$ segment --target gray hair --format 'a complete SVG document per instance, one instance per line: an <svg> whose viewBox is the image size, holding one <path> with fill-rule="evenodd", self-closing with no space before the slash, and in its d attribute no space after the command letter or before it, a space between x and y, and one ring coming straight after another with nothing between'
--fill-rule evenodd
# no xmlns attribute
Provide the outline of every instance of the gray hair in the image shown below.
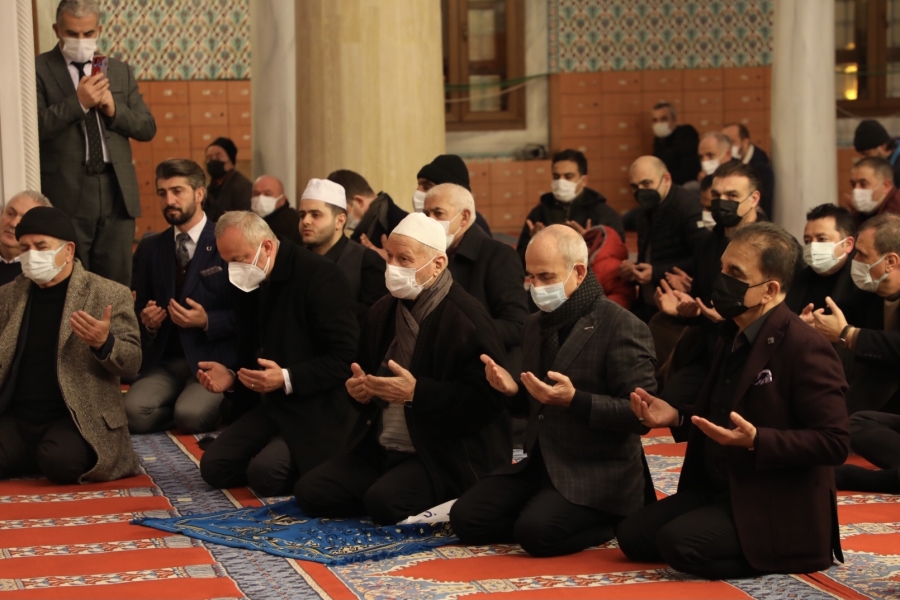
<svg viewBox="0 0 900 600"><path fill-rule="evenodd" d="M97 16L99 23L100 15L100 7L97 0L61 0L57 8L56 15L56 22L58 26L62 26L62 14L65 12L77 18L80 18L92 14Z"/></svg>
<svg viewBox="0 0 900 600"><path fill-rule="evenodd" d="M465 210L469 210L472 219L474 219L476 212L474 197L471 192L464 187L451 183L444 183L432 187L426 194L425 200L439 196L448 200L453 207L459 212Z"/></svg>
<svg viewBox="0 0 900 600"><path fill-rule="evenodd" d="M556 246L563 259L567 272L572 270L576 264L582 264L588 267L588 247L582 236L578 235L574 230L565 225L552 225L543 229L532 237L528 244L528 247L543 236L551 236L556 243Z"/></svg>
<svg viewBox="0 0 900 600"><path fill-rule="evenodd" d="M708 138L716 138L720 152L724 154L726 152L730 153L731 147L731 140L723 133L716 131L710 131L702 136L701 141Z"/></svg>
<svg viewBox="0 0 900 600"><path fill-rule="evenodd" d="M24 190L11 197L7 202L7 204L21 197L24 197L29 199L40 206L48 207L52 207L50 200L39 191L31 190Z"/></svg>
<svg viewBox="0 0 900 600"><path fill-rule="evenodd" d="M239 230L250 244L254 246L259 246L265 240L277 241L277 237L267 223L255 213L248 211L228 211L221 216L216 224L215 231L215 236L217 239L223 235L226 230L233 227Z"/></svg>
<svg viewBox="0 0 900 600"><path fill-rule="evenodd" d="M859 234L870 229L874 230L874 245L876 252L880 255L884 255L891 252L900 254L900 216L889 213L884 213L869 219L862 224L859 229Z"/></svg>
<svg viewBox="0 0 900 600"><path fill-rule="evenodd" d="M674 107L671 103L663 101L664 102L659 102L655 104L651 109L654 110L668 109L669 112L673 120L677 119L676 111Z"/></svg>

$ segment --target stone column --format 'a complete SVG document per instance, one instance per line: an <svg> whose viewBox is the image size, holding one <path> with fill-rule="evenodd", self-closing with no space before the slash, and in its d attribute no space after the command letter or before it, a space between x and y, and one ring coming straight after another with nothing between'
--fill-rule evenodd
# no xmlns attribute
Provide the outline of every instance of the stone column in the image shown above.
<svg viewBox="0 0 900 600"><path fill-rule="evenodd" d="M365 176L375 191L384 190L406 209L410 209L418 169L445 150L440 3L436 0L295 0L296 46L296 163L298 188L311 177L324 177L333 170L343 168L354 170Z"/></svg>
<svg viewBox="0 0 900 600"><path fill-rule="evenodd" d="M298 196L297 187L295 150L296 146L295 94L296 84L294 13L294 4L288 1L250 0L250 11L252 60L251 80L252 92L252 161L254 178L264 174L274 175L283 181L288 198L295 207Z"/></svg>
<svg viewBox="0 0 900 600"><path fill-rule="evenodd" d="M40 168L34 57L35 47L31 0L7 0L9 4L4 16L0 21L0 38L7 41L5 51L0 53L0 73L4 74L0 92L0 197L0 205L17 192L27 189L40 190Z"/></svg>
<svg viewBox="0 0 900 600"><path fill-rule="evenodd" d="M774 7L774 47L773 51L771 120L772 157L776 180L774 220L801 240L807 210L819 204L838 201L836 162L836 116L834 82L834 8L832 0L776 0Z"/></svg>

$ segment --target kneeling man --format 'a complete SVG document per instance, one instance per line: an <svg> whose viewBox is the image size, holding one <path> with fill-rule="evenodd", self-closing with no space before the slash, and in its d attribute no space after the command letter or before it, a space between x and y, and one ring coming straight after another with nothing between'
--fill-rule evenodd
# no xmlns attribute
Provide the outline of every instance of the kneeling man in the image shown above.
<svg viewBox="0 0 900 600"><path fill-rule="evenodd" d="M311 517L369 516L378 524L392 524L465 493L482 476L510 461L512 449L509 421L500 396L485 381L479 355L503 356L503 344L489 314L482 305L454 282L447 266L445 230L435 221L418 212L405 217L393 231L385 246L388 258L386 284L391 295L380 299L370 310L360 344L359 362L352 365L353 376L346 382L346 388L362 415L351 453L326 463L301 478L295 489L298 505Z"/></svg>
<svg viewBox="0 0 900 600"><path fill-rule="evenodd" d="M529 417L525 446L529 457L479 482L456 502L451 511L452 528L464 543L474 545L516 542L534 556L552 556L572 553L610 540L619 521L656 499L639 436L647 431L630 409L628 395L637 386L654 386L655 356L648 327L636 317L607 298L588 265L588 249L582 237L566 225L552 225L537 233L528 244L525 257L532 297L541 312L531 315L525 325L523 349L525 372L514 378L489 355L482 356L488 381L494 388L509 397L508 404L513 415Z"/></svg>
<svg viewBox="0 0 900 600"><path fill-rule="evenodd" d="M68 216L57 208L39 206L27 211L16 228L23 274L0 289L0 314L5 315L0 325L0 479L40 473L56 484L112 480L139 473L139 461L132 449L120 386L120 377L136 375L141 363L140 337L129 288L86 271L75 258L75 230Z"/></svg>
<svg viewBox="0 0 900 600"><path fill-rule="evenodd" d="M841 561L833 466L845 462L850 444L844 396L847 387L840 361L832 345L783 304L800 254L796 241L786 231L771 223L758 223L736 230L721 259L722 268L712 288L712 304L724 319L712 368L694 407L673 406L639 388L631 396L632 410L650 427L676 427L688 418L692 424L677 493L624 520L616 532L621 550L631 559L643 562L665 561L679 571L711 579L730 579L768 573L804 573L830 568L833 554Z"/></svg>

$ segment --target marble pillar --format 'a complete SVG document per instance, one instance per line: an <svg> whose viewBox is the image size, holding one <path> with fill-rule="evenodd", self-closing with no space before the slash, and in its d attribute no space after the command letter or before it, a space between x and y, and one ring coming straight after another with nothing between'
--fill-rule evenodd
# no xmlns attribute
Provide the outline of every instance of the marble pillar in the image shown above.
<svg viewBox="0 0 900 600"><path fill-rule="evenodd" d="M295 0L296 46L296 165L298 186L302 186L309 178L326 176L335 169L345 168L360 172L375 190L385 190L402 207L410 209L418 170L445 149L440 2L432 0Z"/></svg>
<svg viewBox="0 0 900 600"><path fill-rule="evenodd" d="M34 33L31 0L7 0L8 4L4 17L0 21L0 38L7 41L4 52L0 52L0 73L4 74L3 83L0 87L0 204L15 194L25 189L40 190L40 169L35 70L34 65Z"/></svg>
<svg viewBox="0 0 900 600"><path fill-rule="evenodd" d="M271 174L282 180L289 201L295 206L299 193L297 186L295 149L296 145L295 92L296 84L294 13L294 3L288 1L250 0L250 9L252 60L251 78L252 94L252 161L254 178L264 174Z"/></svg>
<svg viewBox="0 0 900 600"><path fill-rule="evenodd" d="M771 125L772 157L776 180L774 221L802 240L806 212L818 204L838 201L836 154L836 114L834 88L834 9L832 0L776 0L774 7L774 38L773 47Z"/></svg>

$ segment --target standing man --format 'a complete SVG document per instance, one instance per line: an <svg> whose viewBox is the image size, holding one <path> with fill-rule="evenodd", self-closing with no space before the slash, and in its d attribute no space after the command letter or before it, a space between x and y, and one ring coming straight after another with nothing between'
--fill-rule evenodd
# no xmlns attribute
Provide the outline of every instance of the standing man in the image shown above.
<svg viewBox="0 0 900 600"><path fill-rule="evenodd" d="M210 181L207 191L207 203L204 208L208 216L214 223L227 211L247 211L251 209L252 184L243 174L236 170L237 147L231 139L224 137L219 137L206 148L206 170L210 177Z"/></svg>
<svg viewBox="0 0 900 600"><path fill-rule="evenodd" d="M637 217L638 231L638 264L626 259L619 266L619 274L623 280L640 286L638 300L632 311L646 323L656 312L654 293L667 272L693 273L693 258L697 245L708 233L702 225L702 209L698 196L673 183L672 177L661 160L652 156L644 156L637 159L630 168L629 173L633 193L640 210Z"/></svg>
<svg viewBox="0 0 900 600"><path fill-rule="evenodd" d="M506 396L510 413L527 416L526 459L484 478L458 500L450 512L453 529L464 543L476 545L517 542L533 556L551 556L573 553L612 539L618 521L656 499L639 435L647 431L630 410L628 397L634 387L654 386L655 358L648 328L635 317L606 298L592 271L588 267L588 249L582 237L566 226L554 225L539 232L530 242L526 256L532 297L542 312L529 316L524 333L525 372L512 375L489 355L482 355L486 376L492 387Z"/></svg>
<svg viewBox="0 0 900 600"><path fill-rule="evenodd" d="M676 184L681 185L694 181L700 168L697 152L699 137L697 130L692 126L688 124L679 125L674 107L669 102L662 102L653 106L651 114L654 137L654 144L653 155L661 160L672 175L672 179Z"/></svg>
<svg viewBox="0 0 900 600"><path fill-rule="evenodd" d="M417 188L414 193L413 202L415 212L423 212L425 195L434 186L446 183L456 184L471 192L468 168L462 158L456 155L449 154L438 156L430 163L422 167L417 175ZM486 219L476 211L475 222L481 228L490 236L491 232Z"/></svg>
<svg viewBox="0 0 900 600"><path fill-rule="evenodd" d="M0 215L0 286L13 281L22 271L20 260L22 252L15 234L15 229L24 214L29 210L37 206L51 206L49 200L39 192L27 190L15 195L6 203Z"/></svg>
<svg viewBox="0 0 900 600"><path fill-rule="evenodd" d="M215 224L205 215L202 206L205 199L204 174L200 165L185 159L173 159L160 163L156 169L157 194L163 215L171 227L160 234L147 239L143 244L136 289L135 310L142 327L143 362L139 379L132 385L125 398L125 406L131 432L148 433L175 427L184 434L211 431L219 424L221 393L208 392L197 380L198 362L213 360L233 368L236 360L234 309L235 291L228 281L227 265L217 251L214 234Z"/></svg>
<svg viewBox="0 0 900 600"><path fill-rule="evenodd" d="M896 138L892 138L881 123L873 119L866 119L861 121L855 130L853 144L856 151L864 157L878 157L887 159L892 167L894 185L900 187L900 146Z"/></svg>
<svg viewBox="0 0 900 600"><path fill-rule="evenodd" d="M756 576L763 573L806 573L830 568L833 556L842 561L833 468L845 461L850 445L844 394L847 388L840 361L832 346L782 303L799 259L795 238L774 224L758 223L738 230L723 254L711 301L725 319L712 370L694 406L674 406L638 388L631 395L631 410L649 427L670 427L690 423L688 445L676 493L623 520L617 532L620 548L631 561L666 562L679 571L714 580Z"/></svg>
<svg viewBox="0 0 900 600"><path fill-rule="evenodd" d="M377 253L346 237L343 232L347 219L345 191L340 185L329 180L311 179L303 193L299 202L300 230L303 244L310 250L336 263L345 276L351 288L351 296L354 301L354 312L361 325L364 321L369 308L388 293L385 284L385 262Z"/></svg>
<svg viewBox="0 0 900 600"><path fill-rule="evenodd" d="M701 170L697 176L697 181L702 181L705 177L713 175L719 167L727 163L734 162L739 162L732 157L731 146L731 141L725 134L718 132L707 132L701 139L697 150L701 166Z"/></svg>
<svg viewBox="0 0 900 600"><path fill-rule="evenodd" d="M218 252L228 263L229 280L240 291L235 310L238 327L238 358L235 371L216 361L200 362L198 379L211 393L225 393L230 416L241 415L208 447L200 463L201 477L215 489L248 485L261 495L271 496L290 493L296 478L345 449L354 415L343 385L350 373L350 366L357 349L358 325L352 311L352 299L346 279L335 264L300 246L276 237L262 218L252 212L232 211L220 218L215 231Z"/></svg>
<svg viewBox="0 0 900 600"><path fill-rule="evenodd" d="M91 75L91 66L101 28L99 23L100 9L96 0L62 0L58 5L54 30L59 40L57 47L36 57L36 73L42 190L55 206L70 216L76 232L78 257L85 269L128 286L131 282L132 248L135 232L135 218L140 216L139 190L129 140L150 141L156 133L156 123L142 98L132 72L125 63L108 57L108 73Z"/></svg>
<svg viewBox="0 0 900 600"><path fill-rule="evenodd" d="M858 227L871 217L887 213L900 214L900 190L894 185L893 172L889 162L885 159L880 157L868 157L860 160L851 168L852 206L856 212L856 223Z"/></svg>
<svg viewBox="0 0 900 600"><path fill-rule="evenodd" d="M761 195L760 206L767 215L772 216L775 182L774 173L767 154L763 150L752 143L749 131L745 125L738 123L733 123L725 126L721 132L731 140L731 150L732 158L755 169L761 183Z"/></svg>
<svg viewBox="0 0 900 600"><path fill-rule="evenodd" d="M262 217L276 235L286 238L297 244L303 244L299 229L300 219L296 209L291 207L285 195L283 184L278 178L270 175L262 175L253 183L251 202L251 211Z"/></svg>

